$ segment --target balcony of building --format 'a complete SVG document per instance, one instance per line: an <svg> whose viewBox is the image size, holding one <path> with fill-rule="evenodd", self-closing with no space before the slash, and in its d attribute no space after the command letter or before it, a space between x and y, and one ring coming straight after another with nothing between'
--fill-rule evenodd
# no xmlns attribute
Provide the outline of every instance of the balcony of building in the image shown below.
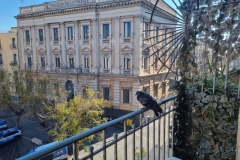
<svg viewBox="0 0 240 160"><path fill-rule="evenodd" d="M12 50L16 50L17 48L17 44L10 44L9 46Z"/></svg>
<svg viewBox="0 0 240 160"><path fill-rule="evenodd" d="M73 146L73 154L69 156L74 159L110 159L114 160L123 159L160 159L164 160L173 155L173 117L175 111L177 107L175 103L174 103L177 96L172 96L158 102L164 112L160 117L156 117L154 113L147 109L141 109L128 114L119 118L112 120L81 133L73 136L62 141L58 142L52 146L45 148L34 153L29 154L18 159L19 160L28 160L37 159L46 155L48 155L61 148L71 145ZM89 136L95 135L97 133L102 133L102 140L93 142L92 144L88 144L88 152L84 152L84 150L78 150L77 146L77 142ZM108 129L114 126L117 126L123 129L121 132L117 132L109 135Z"/></svg>

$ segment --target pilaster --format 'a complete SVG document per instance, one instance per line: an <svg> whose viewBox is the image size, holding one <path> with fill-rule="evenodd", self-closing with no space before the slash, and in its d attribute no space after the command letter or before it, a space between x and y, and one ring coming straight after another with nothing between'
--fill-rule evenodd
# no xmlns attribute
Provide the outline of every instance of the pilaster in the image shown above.
<svg viewBox="0 0 240 160"><path fill-rule="evenodd" d="M115 37L115 59L112 61L116 61L114 63L113 73L116 74L120 74L120 64L121 60L120 51L120 29L119 24L120 26L119 22L120 20L119 18L121 17L115 17L115 35L114 33Z"/></svg>
<svg viewBox="0 0 240 160"><path fill-rule="evenodd" d="M79 68L80 67L80 63L78 62L80 62L80 58L79 45L79 25L78 21L74 21L74 29L75 37L74 35L75 39L74 37L75 43L75 48L76 54L75 67Z"/></svg>
<svg viewBox="0 0 240 160"><path fill-rule="evenodd" d="M36 69L37 63L36 47L36 42L35 29L35 25L32 25L31 28L31 43L33 54L33 69Z"/></svg>
<svg viewBox="0 0 240 160"><path fill-rule="evenodd" d="M66 67L68 66L67 61L66 46L66 42L65 27L65 23L64 22L60 22L61 32L61 38L60 39L61 43L60 41L61 45L61 49L60 49L62 52L62 64L65 68Z"/></svg>
<svg viewBox="0 0 240 160"><path fill-rule="evenodd" d="M50 31L49 26L51 26L47 23L46 25L45 23L45 33L46 41L45 39L46 48L47 58L47 62L46 66L48 67L48 70L50 70L50 68L52 65L51 55L50 40Z"/></svg>

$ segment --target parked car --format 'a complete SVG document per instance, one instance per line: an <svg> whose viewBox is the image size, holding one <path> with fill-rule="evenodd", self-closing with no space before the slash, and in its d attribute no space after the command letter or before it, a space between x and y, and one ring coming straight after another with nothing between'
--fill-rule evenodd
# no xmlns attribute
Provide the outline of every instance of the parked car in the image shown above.
<svg viewBox="0 0 240 160"><path fill-rule="evenodd" d="M7 128L7 124L6 120L2 119L0 119L0 131L6 130Z"/></svg>
<svg viewBox="0 0 240 160"><path fill-rule="evenodd" d="M20 128L15 127L14 128L10 128L4 131L1 131L0 134L0 145L8 143L14 141L19 141L22 136L22 131L18 129Z"/></svg>
<svg viewBox="0 0 240 160"><path fill-rule="evenodd" d="M72 145L68 145L53 152L39 158L36 160L51 160L49 159L54 160L72 160L73 158L73 152ZM37 147L30 150L27 154L30 154L41 150L45 148L47 148L53 146L57 143L58 143L58 141L54 141L56 142L53 142Z"/></svg>

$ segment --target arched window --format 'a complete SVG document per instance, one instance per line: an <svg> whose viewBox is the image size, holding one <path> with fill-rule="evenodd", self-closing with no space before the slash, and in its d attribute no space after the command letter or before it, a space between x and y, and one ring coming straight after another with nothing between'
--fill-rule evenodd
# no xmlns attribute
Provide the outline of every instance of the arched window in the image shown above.
<svg viewBox="0 0 240 160"><path fill-rule="evenodd" d="M74 68L74 55L69 55L69 66L70 68Z"/></svg>
<svg viewBox="0 0 240 160"><path fill-rule="evenodd" d="M129 70L131 69L131 56L129 54L125 54L127 55L124 55L124 69Z"/></svg>
<svg viewBox="0 0 240 160"><path fill-rule="evenodd" d="M103 68L105 69L109 69L110 65L110 57L107 53L105 56L104 54L103 61L104 61L103 64Z"/></svg>
<svg viewBox="0 0 240 160"><path fill-rule="evenodd" d="M86 68L90 68L90 56L88 54L84 56L84 67Z"/></svg>
<svg viewBox="0 0 240 160"><path fill-rule="evenodd" d="M60 56L59 55L55 55L55 67L60 67Z"/></svg>
<svg viewBox="0 0 240 160"><path fill-rule="evenodd" d="M45 67L45 55L41 55L40 59L41 67Z"/></svg>

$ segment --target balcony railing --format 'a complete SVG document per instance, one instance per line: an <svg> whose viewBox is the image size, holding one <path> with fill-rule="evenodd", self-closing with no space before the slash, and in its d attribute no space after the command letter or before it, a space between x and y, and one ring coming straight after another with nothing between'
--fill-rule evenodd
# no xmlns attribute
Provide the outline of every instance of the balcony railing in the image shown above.
<svg viewBox="0 0 240 160"><path fill-rule="evenodd" d="M17 45L15 44L10 44L10 48L13 49L17 49Z"/></svg>
<svg viewBox="0 0 240 160"><path fill-rule="evenodd" d="M90 159L104 159L102 160L111 159L116 160L120 158L125 159L125 160L130 159L135 160L135 158L144 159L142 158L153 159L160 159L164 160L173 155L173 119L174 115L173 111L177 108L174 106L174 102L177 97L177 95L159 101L159 104L164 111L164 113L157 119L151 110L145 109L140 109L136 111L95 127L76 135L58 142L52 146L47 147L22 157L17 160L29 160L36 159L48 154L52 153L57 150L66 146L73 144L73 155L75 160L79 159L83 160ZM98 142L95 144L89 146L89 152L79 151L76 146L78 141L83 139L86 137L91 136L102 131L103 138L102 141ZM123 131L119 134L113 132L113 137L106 137L107 130L111 127L122 125L120 124L123 123ZM134 123L131 129L128 128L128 124L129 120L134 118ZM140 152L136 153L137 148Z"/></svg>

